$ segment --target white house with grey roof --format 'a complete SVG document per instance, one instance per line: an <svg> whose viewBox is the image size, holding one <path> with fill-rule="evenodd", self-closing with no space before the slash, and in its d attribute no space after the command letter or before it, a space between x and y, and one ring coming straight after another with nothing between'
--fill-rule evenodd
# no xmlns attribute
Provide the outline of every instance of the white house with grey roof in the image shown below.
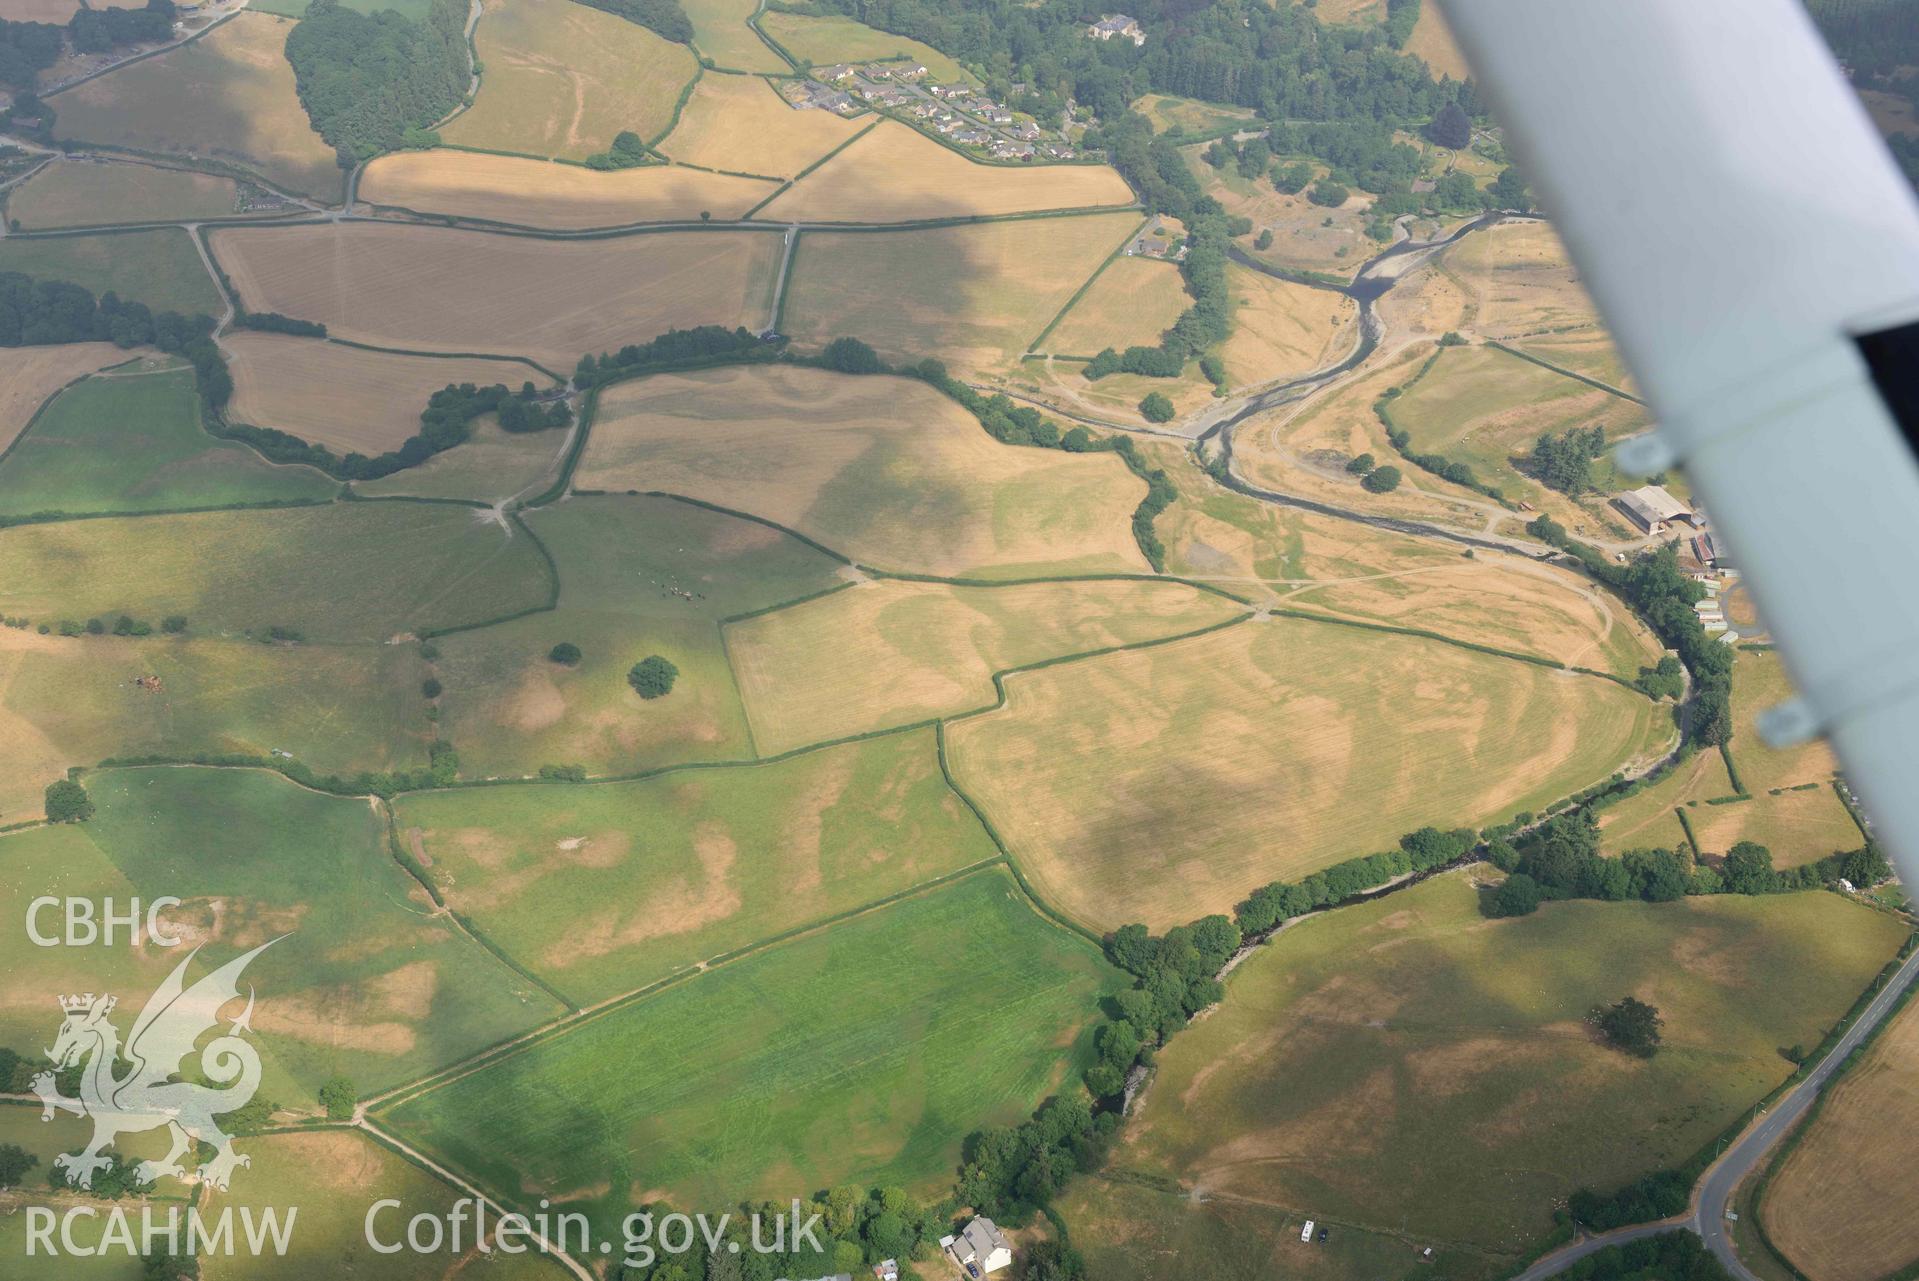
<svg viewBox="0 0 1919 1281"><path fill-rule="evenodd" d="M965 1225L957 1236L942 1237L940 1246L969 1277L980 1278L1010 1265L1013 1260L1012 1247L1000 1230L989 1218L977 1217Z"/></svg>
<svg viewBox="0 0 1919 1281"><path fill-rule="evenodd" d="M1108 14L1088 26L1086 33L1089 37L1105 41L1118 37L1131 40L1136 46L1143 46L1146 40L1146 34L1137 19L1123 14Z"/></svg>

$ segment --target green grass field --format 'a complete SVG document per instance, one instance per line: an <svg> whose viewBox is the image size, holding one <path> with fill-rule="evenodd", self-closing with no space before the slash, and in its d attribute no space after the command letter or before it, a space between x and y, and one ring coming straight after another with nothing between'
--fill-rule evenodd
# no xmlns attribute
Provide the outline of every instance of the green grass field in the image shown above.
<svg viewBox="0 0 1919 1281"><path fill-rule="evenodd" d="M835 562L776 530L676 501L622 496L579 497L525 514L529 525L559 565L560 598L557 610L443 638L438 662L444 731L461 747L463 768L475 775L528 776L546 764L579 764L600 775L699 760L741 758L752 755L745 714L722 644L718 619L824 590L837 582ZM681 672L673 691L664 698L641 701L624 680L629 667L653 653L669 658ZM578 645L584 658L571 669L553 664L547 654L562 641Z"/></svg>
<svg viewBox="0 0 1919 1281"><path fill-rule="evenodd" d="M698 50L720 67L745 71L784 74L791 70L789 64L748 27L747 22L759 6L759 0L689 0L683 5L694 26L694 43Z"/></svg>
<svg viewBox="0 0 1919 1281"><path fill-rule="evenodd" d="M642 781L585 786L527 785L404 797L395 808L403 840L418 851L450 904L511 955L577 1002L590 1003L632 991L698 962L864 905L997 854L990 839L941 776L930 729L812 752L780 763L737 768L685 769Z"/></svg>
<svg viewBox="0 0 1919 1281"><path fill-rule="evenodd" d="M1513 1258L1550 1229L1553 1205L1580 1185L1607 1191L1654 1169L1683 1162L1793 1071L1778 1047L1816 1043L1906 938L1905 924L1828 894L1688 900L1670 904L1567 902L1511 922L1481 920L1472 876L1457 874L1290 929L1233 973L1225 1002L1161 1053L1159 1074L1107 1170L1115 1180L1133 1173L1334 1222L1405 1233L1414 1244L1447 1242ZM1654 1004L1665 1018L1665 1048L1648 1061L1603 1046L1583 1020L1589 1009L1631 994Z"/></svg>
<svg viewBox="0 0 1919 1281"><path fill-rule="evenodd" d="M59 280L77 284L98 295L115 291L122 299L144 303L153 309L218 316L223 309L221 297L185 230L157 229L137 232L40 238L9 237L0 242L0 272L18 272L43 280Z"/></svg>
<svg viewBox="0 0 1919 1281"><path fill-rule="evenodd" d="M816 17L768 10L760 19L761 28L803 64L821 66L836 63L900 57L914 58L927 67L929 83L979 83L959 63L920 41L880 30L842 16Z"/></svg>
<svg viewBox="0 0 1919 1281"><path fill-rule="evenodd" d="M282 750L323 774L425 767L431 730L419 689L425 670L415 646L272 646L247 641L182 637L65 637L10 629L0 632L0 824L40 812L41 790L73 765L91 765L108 758L239 753L261 757Z"/></svg>
<svg viewBox="0 0 1919 1281"><path fill-rule="evenodd" d="M375 1200L392 1199L401 1204L381 1208L372 1222L375 1238L384 1246L404 1241L407 1221L419 1213L444 1218L461 1192L362 1133L336 1131L263 1135L239 1143L253 1163L236 1177L229 1193L209 1193L200 1204L203 1216L217 1216L229 1207L240 1213L298 1206L298 1217L292 1246L284 1257L243 1251L231 1256L210 1256L201 1261L205 1281L307 1281L320 1276L376 1281L562 1281L570 1275L560 1265L535 1255L483 1254L472 1248L470 1217L466 1249L421 1253L408 1249L385 1255L368 1246L367 1215Z"/></svg>
<svg viewBox="0 0 1919 1281"><path fill-rule="evenodd" d="M0 531L0 610L39 621L131 614L156 623L163 615L185 614L197 634L249 634L262 638L274 627L296 629L309 641L385 641L403 633L476 623L546 604L552 573L532 541L485 520L486 513L458 505L399 502L361 502L279 510L231 511L20 526Z"/></svg>
<svg viewBox="0 0 1919 1281"><path fill-rule="evenodd" d="M534 491L546 477L557 471L568 434L559 430L531 433L508 433L498 427L496 417L488 415L473 423L472 435L458 447L430 457L425 462L374 481L356 484L355 491L370 497L407 496L498 502Z"/></svg>
<svg viewBox="0 0 1919 1281"><path fill-rule="evenodd" d="M6 214L27 230L152 221L183 221L234 216L238 196L237 183L230 178L156 166L129 163L63 162L49 166L9 194Z"/></svg>
<svg viewBox="0 0 1919 1281"><path fill-rule="evenodd" d="M15 1189L0 1191L0 1258L6 1258L9 1281L142 1281L145 1275L142 1259L116 1249L92 1256L67 1253L63 1248L51 1256L41 1248L29 1257L26 1205L46 1206L58 1214L85 1204L104 1214L107 1205L99 1200L74 1193L53 1193L47 1182L55 1154L82 1150L92 1130L88 1121L63 1114L43 1123L39 1103L26 1104L0 1103L0 1146L17 1146L37 1161ZM107 1225L97 1217L76 1216L72 1221L74 1242L84 1250L99 1246ZM149 1136L127 1135L124 1146L142 1159L164 1153L150 1151ZM179 1197L165 1197L152 1206L156 1218L163 1223L170 1208L185 1209ZM129 1212L137 1232L139 1209L129 1205ZM47 1007L57 1021L58 1009L49 1001Z"/></svg>
<svg viewBox="0 0 1919 1281"><path fill-rule="evenodd" d="M690 1209L762 1196L780 1201L844 1181L929 1188L949 1179L964 1136L982 1125L1017 1121L1084 1061L1095 998L1118 987L1118 976L1087 944L1038 917L1003 871L986 872L711 971L391 1109L385 1116L403 1135L520 1199L548 1196L606 1222L656 1197ZM509 1114L516 1134L510 1151L487 1138Z"/></svg>
<svg viewBox="0 0 1919 1281"><path fill-rule="evenodd" d="M285 934L246 971L259 994L253 1022L266 1072L260 1095L284 1106L311 1109L320 1083L340 1071L366 1091L398 1083L492 1044L558 1013L558 1005L453 928L389 854L384 821L363 799L322 796L264 771L158 767L97 772L85 779L99 812L86 825L27 830L0 839L10 872L0 893L13 920L24 919L26 901L43 894L182 899L170 918L212 964ZM2 942L7 979L0 991L0 1042L26 1052L48 1042L54 991L112 990L130 1017L188 948L37 948L19 930Z"/></svg>
<svg viewBox="0 0 1919 1281"><path fill-rule="evenodd" d="M193 371L184 367L161 371L96 375L58 395L0 460L0 515L24 515L41 512L116 513L213 507L233 504L326 499L339 491L339 484L313 468L272 464L246 446L212 437L202 428Z"/></svg>
<svg viewBox="0 0 1919 1281"><path fill-rule="evenodd" d="M1159 929L1225 910L1269 880L1299 878L1343 859L1391 847L1401 834L1428 824L1450 827L1504 820L1601 781L1627 761L1669 744L1670 717L1645 698L1615 684L1427 640L1314 621L1275 618L1238 624L1192 639L1050 667L1008 679L1006 707L954 723L948 733L949 762L958 785L980 804L1042 895L1078 920L1103 930L1140 920Z"/></svg>
<svg viewBox="0 0 1919 1281"><path fill-rule="evenodd" d="M1181 131L1192 134L1203 134L1233 126L1257 127L1253 124L1255 113L1248 109L1228 106L1164 94L1148 94L1137 100L1133 108L1148 119L1156 132Z"/></svg>

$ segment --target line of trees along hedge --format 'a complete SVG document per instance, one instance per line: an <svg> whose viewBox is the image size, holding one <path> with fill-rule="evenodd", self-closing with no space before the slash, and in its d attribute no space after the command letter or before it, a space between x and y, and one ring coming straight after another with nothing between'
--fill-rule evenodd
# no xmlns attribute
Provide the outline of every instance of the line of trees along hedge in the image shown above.
<svg viewBox="0 0 1919 1281"><path fill-rule="evenodd" d="M303 320L277 313L267 312L252 312L237 308L233 322L236 327L275 333L323 338L328 335L325 323Z"/></svg>
<svg viewBox="0 0 1919 1281"><path fill-rule="evenodd" d="M275 462L311 465L342 481L373 480L416 465L469 439L473 420L488 412L497 413L501 427L510 432L529 432L568 426L573 421L570 407L562 400L541 404L530 381L515 393L501 383L483 387L470 383L447 386L433 393L421 415L421 430L396 449L371 457L355 452L342 457L324 447L277 429L223 422L217 433L248 444ZM224 409L225 396L210 409ZM218 376L228 377L222 360Z"/></svg>
<svg viewBox="0 0 1919 1281"><path fill-rule="evenodd" d="M423 22L412 22L391 9L368 14L344 7L339 0L314 0L286 41L286 54L295 71L298 93L313 125L347 167L403 145L409 130L424 131L460 104L470 81L469 51L463 31L468 7L459 0L432 0Z"/></svg>
<svg viewBox="0 0 1919 1281"><path fill-rule="evenodd" d="M670 329L646 343L626 345L615 352L583 355L576 368L574 383L581 388L595 387L657 367L729 359L770 358L780 353L784 344L766 342L742 327L731 329L716 325L703 325L688 329Z"/></svg>
<svg viewBox="0 0 1919 1281"><path fill-rule="evenodd" d="M82 286L59 280L37 280L22 273L0 272L0 347L49 345L106 340L125 348L149 344L171 353L181 353L193 340L205 338L215 328L215 319L202 313L190 316L170 311L155 312L141 302L122 300L111 291L97 298Z"/></svg>
<svg viewBox="0 0 1919 1281"><path fill-rule="evenodd" d="M694 33L692 23L678 0L582 0L586 5L615 15L653 31L672 42L685 44L690 43Z"/></svg>

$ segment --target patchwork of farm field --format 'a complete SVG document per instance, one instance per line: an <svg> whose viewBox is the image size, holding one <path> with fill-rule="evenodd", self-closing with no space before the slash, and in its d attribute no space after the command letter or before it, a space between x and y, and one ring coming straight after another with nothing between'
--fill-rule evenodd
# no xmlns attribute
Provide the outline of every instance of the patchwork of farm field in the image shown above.
<svg viewBox="0 0 1919 1281"><path fill-rule="evenodd" d="M344 774L425 767L431 734L418 689L425 672L414 646L271 645L185 636L58 636L7 628L0 637L0 825L40 814L43 789L73 766L89 766L108 758L239 753L262 758L281 750L320 772Z"/></svg>
<svg viewBox="0 0 1919 1281"><path fill-rule="evenodd" d="M1607 1191L1689 1158L1793 1071L1779 1046L1815 1043L1906 938L1904 924L1833 895L1814 892L1767 900L1727 896L1663 904L1579 902L1549 904L1521 920L1482 920L1471 873L1455 873L1288 930L1233 972L1225 1002L1161 1052L1157 1077L1109 1163L1109 1184L1088 1186L1081 1197L1098 1214L1102 1188L1126 1176L1172 1181L1222 1201L1252 1203L1503 1256L1506 1269L1552 1228L1554 1206L1578 1186ZM1656 1006L1664 1017L1664 1045L1655 1059L1636 1059L1606 1046L1584 1021L1589 1010L1631 994Z"/></svg>
<svg viewBox="0 0 1919 1281"><path fill-rule="evenodd" d="M794 109L779 95L770 81L759 77L710 74L700 78L673 129L659 144L659 150L676 162L730 172L792 178L867 128L872 120L850 120L828 111Z"/></svg>
<svg viewBox="0 0 1919 1281"><path fill-rule="evenodd" d="M633 991L722 954L853 910L998 855L989 837L940 773L933 731L924 729L813 751L777 763L674 770L643 780L564 789L535 784L411 796L396 804L396 822L447 902L501 948L576 1002L590 1004Z"/></svg>
<svg viewBox="0 0 1919 1281"><path fill-rule="evenodd" d="M187 232L175 228L140 231L39 238L8 237L0 242L0 272L18 272L38 279L63 281L81 286L96 295L113 292L124 300L141 302L154 309L219 316L223 303Z"/></svg>
<svg viewBox="0 0 1919 1281"><path fill-rule="evenodd" d="M618 132L631 131L650 141L669 127L681 90L700 70L692 52L621 16L564 0L505 0L485 11L473 37L483 69L480 90L471 105L438 130L447 143L545 158L580 160L609 148Z"/></svg>
<svg viewBox="0 0 1919 1281"><path fill-rule="evenodd" d="M1138 224L1136 214L1119 212L940 228L877 232L814 232L803 234L795 252L781 326L801 343L821 344L842 335L862 338L888 359L909 362L933 355L956 367L996 370L1015 360Z"/></svg>
<svg viewBox="0 0 1919 1281"><path fill-rule="evenodd" d="M727 642L759 748L766 753L983 707L997 701L992 672L1113 647L1154 641L1215 625L1245 612L1244 605L1179 583L1144 581L1035 582L988 588L882 580L741 621L728 627Z"/></svg>
<svg viewBox="0 0 1919 1281"><path fill-rule="evenodd" d="M1872 1281L1897 1274L1919 1259L1919 1208L1909 1179L1911 1127L1919 1120L1919 1003L1908 1002L1853 1067L1833 1086L1791 1150L1781 1160L1764 1192L1761 1215L1769 1241L1812 1281Z"/></svg>
<svg viewBox="0 0 1919 1281"><path fill-rule="evenodd" d="M580 356L649 340L673 326L762 324L782 243L773 232L679 231L590 240L563 241L422 226L347 223L270 229L228 229L212 234L212 246L246 307L326 323L332 336L401 349L532 357L553 369L571 371Z"/></svg>
<svg viewBox="0 0 1919 1281"><path fill-rule="evenodd" d="M238 184L228 177L135 163L63 160L52 163L10 194L6 213L26 231L118 223L184 221L237 216Z"/></svg>
<svg viewBox="0 0 1919 1281"><path fill-rule="evenodd" d="M780 1200L850 1180L924 1190L949 1179L965 1135L984 1123L1012 1123L1091 1058L1085 1031L1099 997L1117 990L1119 977L1090 945L1039 918L1004 871L992 869L707 971L380 1111L380 1119L425 1150L474 1174L513 1203L545 1197L606 1227L642 1202L663 1200L688 1209L759 1197ZM487 1139L505 1114L515 1118L511 1149Z"/></svg>
<svg viewBox="0 0 1919 1281"><path fill-rule="evenodd" d="M784 74L791 71L790 65L748 26L748 21L761 6L759 0L687 0L683 5L694 27L694 43L698 50L720 68L740 71ZM710 81L721 77L705 77Z"/></svg>
<svg viewBox="0 0 1919 1281"><path fill-rule="evenodd" d="M951 725L947 753L956 782L981 805L1044 898L1079 920L1102 930L1138 920L1158 929L1230 908L1259 884L1300 877L1343 859L1390 847L1401 834L1427 824L1480 824L1538 808L1607 777L1622 761L1669 746L1671 722L1648 699L1610 682L1474 652L1453 644L1321 622L1272 617L1189 639L1018 675L1007 680L1005 707Z"/></svg>
<svg viewBox="0 0 1919 1281"><path fill-rule="evenodd" d="M218 507L249 503L320 501L332 497L340 486L311 467L271 464L247 447L213 437L204 430L192 369L165 364L149 370L136 367L93 376L60 393L0 458L0 517L45 513L102 514Z"/></svg>
<svg viewBox="0 0 1919 1281"><path fill-rule="evenodd" d="M344 503L276 510L237 510L27 525L0 530L0 612L39 621L128 614L151 623L175 613L187 617L195 634L242 634L265 640L273 632L319 642L383 642L403 633L467 626L545 605L553 589L551 571L536 547L468 506L389 501Z"/></svg>
<svg viewBox="0 0 1919 1281"><path fill-rule="evenodd" d="M193 157L254 172L274 186L326 200L339 200L345 180L332 148L314 130L298 98L293 71L283 50L294 22L264 13L241 12L188 43L52 96L60 138L181 157Z"/></svg>
<svg viewBox="0 0 1919 1281"><path fill-rule="evenodd" d="M233 421L281 430L344 454L355 452L373 456L396 449L421 428L420 415L432 393L450 384L503 385L516 388L530 379L540 386L549 380L528 365L512 361L403 355L272 333L238 331L221 337L235 389L227 411ZM392 478L399 481L419 468Z"/></svg>
<svg viewBox="0 0 1919 1281"><path fill-rule="evenodd" d="M753 743L721 637L719 619L813 595L841 583L838 563L795 539L762 525L666 498L577 497L526 513L526 523L558 566L560 590L556 609L442 638L436 668L445 689L441 702L442 730L461 745L463 766L475 775L528 776L548 764L579 764L595 774L623 774L690 761L749 758ZM669 697L642 701L624 678L633 664L654 653L669 659L681 673ZM563 642L582 651L574 664L555 663L549 653Z"/></svg>
<svg viewBox="0 0 1919 1281"><path fill-rule="evenodd" d="M978 163L898 121L882 120L768 204L760 216L770 221L872 223L1134 205L1136 197L1117 171L1105 165L1046 165L1021 167Z"/></svg>
<svg viewBox="0 0 1919 1281"><path fill-rule="evenodd" d="M1441 348L1434 362L1388 407L1392 423L1410 435L1410 448L1468 464L1477 478L1498 488L1507 499L1526 501L1562 520L1576 534L1619 539L1637 532L1596 497L1581 502L1549 488L1527 473L1524 464L1540 435L1601 426L1610 442L1647 428L1645 407L1489 346ZM1602 492L1628 487L1605 459L1594 461L1594 482Z"/></svg>
<svg viewBox="0 0 1919 1281"><path fill-rule="evenodd" d="M940 83L979 83L957 62L922 42L870 27L846 17L817 17L768 9L759 19L760 27L792 56L808 66L821 66L837 63L901 58L915 60L928 69L929 80Z"/></svg>
<svg viewBox="0 0 1919 1281"><path fill-rule="evenodd" d="M371 1089L405 1080L555 1016L558 1005L432 911L424 892L390 857L382 818L362 799L323 796L260 770L157 767L94 772L86 780L99 812L83 827L57 825L0 836L10 871L0 895L11 918L24 921L28 899L45 892L117 899L171 895L184 901L170 916L179 936L202 948L201 963L214 966L277 938L247 970L266 999L253 1012L265 1074L261 1094L288 1107L310 1110L320 1084L340 1073ZM185 956L162 948L38 948L16 930L0 941L8 980L0 988L0 1044L26 1049L45 1043L49 992L117 991L134 1004Z"/></svg>
<svg viewBox="0 0 1919 1281"><path fill-rule="evenodd" d="M105 342L38 347L0 348L0 452L9 447L38 411L62 386L95 371L126 362L138 354Z"/></svg>
<svg viewBox="0 0 1919 1281"><path fill-rule="evenodd" d="M659 490L743 510L796 529L847 557L893 571L1011 577L1042 573L1146 571L1128 522L1143 488L1116 455L1008 448L993 440L962 407L918 381L887 377L853 377L805 368L753 366L645 378L604 392L574 484L586 490Z"/></svg>
<svg viewBox="0 0 1919 1281"><path fill-rule="evenodd" d="M676 166L658 165L608 172L520 157L451 150L393 153L366 167L357 194L372 204L520 226L564 230L613 227L660 221L734 220L772 196L778 187L767 181Z"/></svg>

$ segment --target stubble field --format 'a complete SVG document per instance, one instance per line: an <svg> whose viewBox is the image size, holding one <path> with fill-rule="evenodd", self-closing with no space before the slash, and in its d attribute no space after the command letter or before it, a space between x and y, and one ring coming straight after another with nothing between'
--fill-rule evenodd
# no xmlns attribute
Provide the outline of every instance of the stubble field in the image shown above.
<svg viewBox="0 0 1919 1281"><path fill-rule="evenodd" d="M732 172L791 178L872 124L870 119L848 120L830 111L794 109L786 103L768 81L759 77L709 74L699 79L674 129L659 144L660 151L676 162Z"/></svg>
<svg viewBox="0 0 1919 1281"><path fill-rule="evenodd" d="M449 150L388 154L366 168L359 187L360 198L375 204L541 229L578 230L663 221L699 221L704 214L721 221L735 220L776 191L771 182L674 166L658 165L606 172L518 157Z"/></svg>

